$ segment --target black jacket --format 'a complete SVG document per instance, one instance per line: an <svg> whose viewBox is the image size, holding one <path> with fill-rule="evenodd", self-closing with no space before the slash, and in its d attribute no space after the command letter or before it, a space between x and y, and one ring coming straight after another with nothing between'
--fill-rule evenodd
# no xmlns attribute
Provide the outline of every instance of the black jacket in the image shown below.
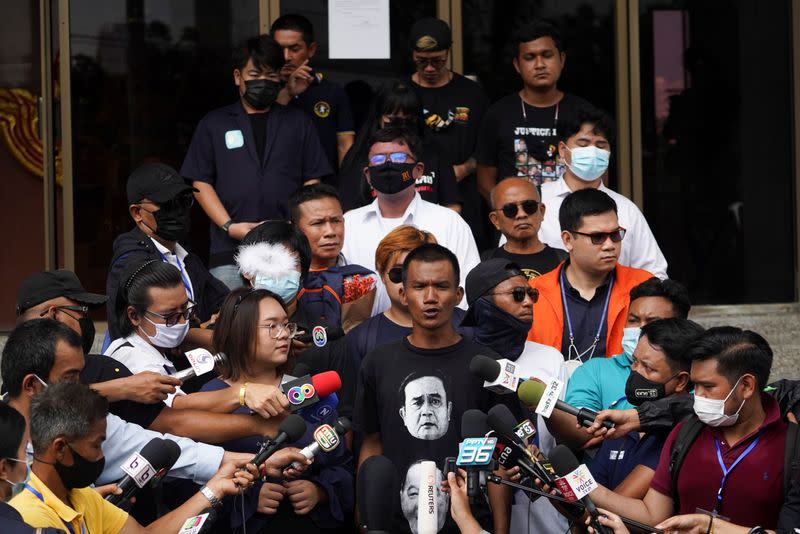
<svg viewBox="0 0 800 534"><path fill-rule="evenodd" d="M22 518L19 512L4 502L0 502L0 531L4 534L34 534L36 529L24 523ZM44 528L39 531L43 534L64 534L63 530L52 528Z"/></svg>
<svg viewBox="0 0 800 534"><path fill-rule="evenodd" d="M119 236L114 240L112 258L107 281L106 293L108 297L107 305L108 315L108 329L112 340L121 336L115 311L116 301L120 289L125 283L124 277L133 262L139 264L151 259L161 260L162 258L151 239L138 228L133 229ZM196 315L203 322L207 321L220 307L229 290L222 282L212 276L198 256L189 252L185 259L185 269L191 281L196 304Z"/></svg>

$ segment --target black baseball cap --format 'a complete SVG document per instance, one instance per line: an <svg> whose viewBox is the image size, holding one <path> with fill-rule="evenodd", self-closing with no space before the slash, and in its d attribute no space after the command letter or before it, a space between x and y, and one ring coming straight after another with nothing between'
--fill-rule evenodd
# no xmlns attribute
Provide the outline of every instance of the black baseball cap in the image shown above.
<svg viewBox="0 0 800 534"><path fill-rule="evenodd" d="M452 43L451 30L447 23L437 18L430 17L418 20L413 25L410 31L410 46L412 50L430 52L450 49Z"/></svg>
<svg viewBox="0 0 800 534"><path fill-rule="evenodd" d="M107 300L107 296L99 294L90 293L85 290L74 272L65 270L39 272L31 275L24 280L20 286L17 297L16 312L18 316L34 306L46 301L59 297L66 297L91 308L97 307L104 304Z"/></svg>
<svg viewBox="0 0 800 534"><path fill-rule="evenodd" d="M126 189L128 204L135 204L146 198L160 204L168 201L183 193L199 191L193 187L173 168L163 163L146 163L134 170L128 178Z"/></svg>
<svg viewBox="0 0 800 534"><path fill-rule="evenodd" d="M482 296L489 292L502 282L516 276L525 276L519 266L515 263L503 258L494 258L482 262L475 266L468 274L466 278L466 285L467 302L469 307L461 322L461 326L477 326L474 317L474 303Z"/></svg>

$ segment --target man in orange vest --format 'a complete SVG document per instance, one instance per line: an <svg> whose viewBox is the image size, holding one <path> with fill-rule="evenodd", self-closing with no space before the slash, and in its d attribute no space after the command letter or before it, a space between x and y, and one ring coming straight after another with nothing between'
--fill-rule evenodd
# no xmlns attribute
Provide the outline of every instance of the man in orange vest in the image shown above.
<svg viewBox="0 0 800 534"><path fill-rule="evenodd" d="M590 187L571 193L564 200L559 211L562 239L570 257L554 270L530 281L530 285L539 291L539 300L534 306L535 320L527 340L552 346L563 354L570 376L572 371L590 358L622 353L621 343L629 305L629 292L635 286L653 276L649 271L619 265L618 260L625 229L619 226L616 203L607 193Z"/></svg>

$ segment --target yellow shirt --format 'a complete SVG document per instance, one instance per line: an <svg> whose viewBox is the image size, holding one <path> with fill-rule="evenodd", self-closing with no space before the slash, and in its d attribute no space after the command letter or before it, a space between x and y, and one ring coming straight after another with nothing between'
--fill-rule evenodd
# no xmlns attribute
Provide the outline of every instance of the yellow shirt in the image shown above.
<svg viewBox="0 0 800 534"><path fill-rule="evenodd" d="M73 534L117 534L128 519L128 513L107 502L92 488L73 489L69 491L69 500L74 508L69 507L51 492L36 475L31 472L29 486L38 491L41 498L27 488L9 502L22 516L25 523L36 528L50 527L63 529L68 526Z"/></svg>

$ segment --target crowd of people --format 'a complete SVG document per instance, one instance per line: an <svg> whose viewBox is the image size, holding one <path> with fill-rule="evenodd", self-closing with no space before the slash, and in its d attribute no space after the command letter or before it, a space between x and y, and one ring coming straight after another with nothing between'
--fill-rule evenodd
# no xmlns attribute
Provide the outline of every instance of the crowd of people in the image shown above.
<svg viewBox="0 0 800 534"><path fill-rule="evenodd" d="M557 85L567 57L557 28L539 21L515 33L513 62L524 87L490 106L479 84L449 69L451 30L441 19L421 19L410 28L410 52L416 71L377 92L366 120L357 133L345 92L312 67L317 45L311 23L300 15L283 15L266 34L246 40L234 53L233 77L240 99L200 119L180 171L161 163L144 163L127 178L127 199L132 229L115 240L104 294L87 291L74 273L63 270L33 273L18 288L16 325L4 346L0 370L5 401L0 405L0 497L0 530L5 533L55 532L86 533L177 532L188 518L213 510L212 532L314 532L480 533L581 532L789 533L800 525L800 441L797 430L800 385L786 380L768 384L773 353L761 335L732 326L705 329L688 318L691 305L686 287L667 276L667 263L642 213L633 202L606 186L615 130L611 117L591 104L591 95L566 95ZM487 463L478 478L450 463L475 416L520 450ZM530 465L545 465L565 445L582 461L595 481L581 506L560 503L564 488ZM560 403L552 413L487 385L473 363L488 360L521 381L552 386ZM132 500L120 482L154 440L169 440L179 451L165 470L155 466ZM196 200L211 223L207 263L187 243L191 208ZM513 439L494 425L499 410L526 431ZM92 312L105 306L108 332L97 341ZM382 456L390 475L376 479L364 474ZM380 513L363 505L382 490L388 496ZM215 355L213 371L197 372L199 354ZM333 372L336 386L324 396L322 383ZM423 508L436 520L423 522Z"/></svg>

